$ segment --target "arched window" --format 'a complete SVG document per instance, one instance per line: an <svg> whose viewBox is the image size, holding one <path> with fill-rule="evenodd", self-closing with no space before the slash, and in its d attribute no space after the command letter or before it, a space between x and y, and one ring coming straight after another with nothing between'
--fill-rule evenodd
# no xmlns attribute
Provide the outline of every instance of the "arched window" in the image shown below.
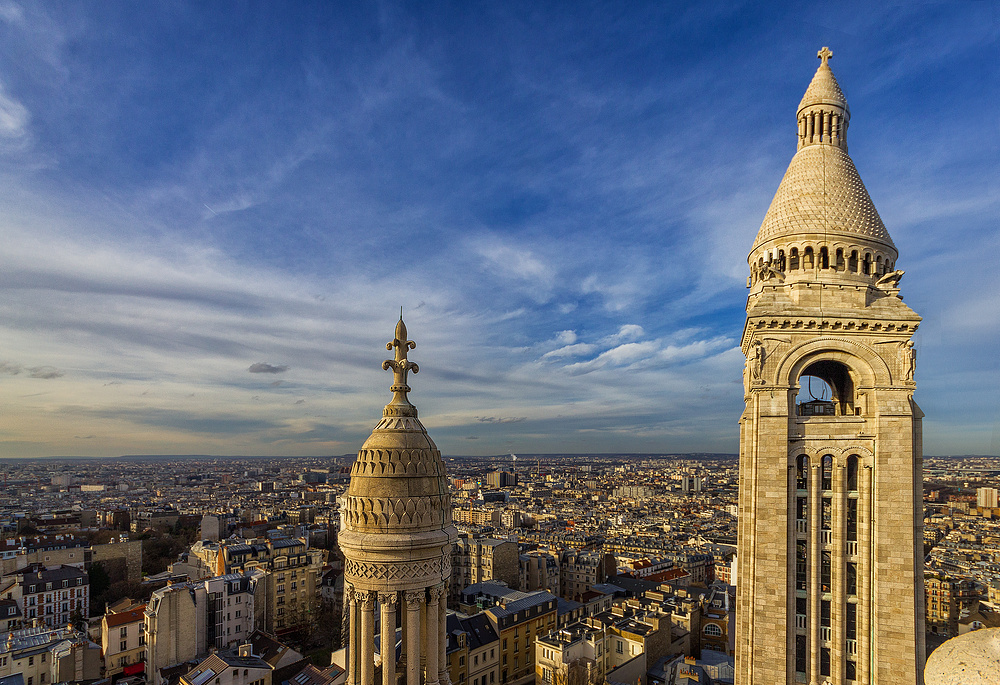
<svg viewBox="0 0 1000 685"><path fill-rule="evenodd" d="M799 251L797 247L793 247L790 251L789 256L789 270L797 270L799 267Z"/></svg>
<svg viewBox="0 0 1000 685"><path fill-rule="evenodd" d="M850 255L848 262L848 270L855 273L858 271L858 252L855 250L853 250Z"/></svg>
<svg viewBox="0 0 1000 685"><path fill-rule="evenodd" d="M823 551L821 554L821 583L823 592L830 592L832 583L832 556L830 551Z"/></svg>
<svg viewBox="0 0 1000 685"><path fill-rule="evenodd" d="M859 459L857 455L849 455L847 463L847 488L849 492L856 492L858 489L858 469Z"/></svg>
<svg viewBox="0 0 1000 685"><path fill-rule="evenodd" d="M880 275L884 274L882 257L880 254L876 259L876 275Z"/></svg>
<svg viewBox="0 0 1000 685"><path fill-rule="evenodd" d="M704 628L703 631L706 636L715 637L720 637L723 635L723 631L721 629L718 625L711 623L707 623Z"/></svg>
<svg viewBox="0 0 1000 685"><path fill-rule="evenodd" d="M828 248L824 246L820 248L819 268L825 269L829 268L829 261Z"/></svg>
<svg viewBox="0 0 1000 685"><path fill-rule="evenodd" d="M786 261L785 254L784 250L779 250L778 255L777 266L778 270L784 272L786 269Z"/></svg>
<svg viewBox="0 0 1000 685"><path fill-rule="evenodd" d="M807 490L808 482L809 456L805 455L799 455L796 460L796 486L798 490Z"/></svg>
<svg viewBox="0 0 1000 685"><path fill-rule="evenodd" d="M822 490L828 491L832 489L832 473L833 459L832 455L824 455L822 462Z"/></svg>
<svg viewBox="0 0 1000 685"><path fill-rule="evenodd" d="M837 271L845 271L845 262L844 251L841 247L836 250L836 267L835 267Z"/></svg>
<svg viewBox="0 0 1000 685"><path fill-rule="evenodd" d="M863 273L866 275L871 275L872 271L872 256L870 253L866 253L864 257L863 268Z"/></svg>
<svg viewBox="0 0 1000 685"><path fill-rule="evenodd" d="M803 260L803 269L810 269L814 268L814 255L813 248L809 246L805 248Z"/></svg>

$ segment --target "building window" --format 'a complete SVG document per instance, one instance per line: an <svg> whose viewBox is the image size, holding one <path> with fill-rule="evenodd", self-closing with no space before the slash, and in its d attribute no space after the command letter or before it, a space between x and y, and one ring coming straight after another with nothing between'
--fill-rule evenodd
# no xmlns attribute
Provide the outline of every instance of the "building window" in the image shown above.
<svg viewBox="0 0 1000 685"><path fill-rule="evenodd" d="M127 641L123 640L120 643L120 651L124 651L127 650Z"/></svg>
<svg viewBox="0 0 1000 685"><path fill-rule="evenodd" d="M719 626L715 624L710 623L705 626L703 633L707 636L712 637L722 637L723 632Z"/></svg>
<svg viewBox="0 0 1000 685"><path fill-rule="evenodd" d="M623 649L623 642L619 640L620 641L616 641L616 653L619 654L623 654L624 650Z"/></svg>

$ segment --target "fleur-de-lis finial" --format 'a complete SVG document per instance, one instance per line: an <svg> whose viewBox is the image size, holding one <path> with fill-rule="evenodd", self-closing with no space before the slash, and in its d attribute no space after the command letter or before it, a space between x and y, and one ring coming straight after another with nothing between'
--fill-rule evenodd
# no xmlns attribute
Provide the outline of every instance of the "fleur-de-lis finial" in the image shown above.
<svg viewBox="0 0 1000 685"><path fill-rule="evenodd" d="M821 66L828 66L828 60L834 55L826 45L817 53L817 57L821 59Z"/></svg>
<svg viewBox="0 0 1000 685"><path fill-rule="evenodd" d="M382 366L384 370L392 369L394 373L394 381L390 389L394 394L391 404L409 404L407 393L411 390L407 383L407 374L411 371L415 374L419 372L419 368L417 364L407 359L408 350L416 348L416 342L407 339L407 330L402 318L402 307L401 309L400 318L396 326L394 339L385 345L387 349L391 351L395 348L395 358L391 360L385 360Z"/></svg>

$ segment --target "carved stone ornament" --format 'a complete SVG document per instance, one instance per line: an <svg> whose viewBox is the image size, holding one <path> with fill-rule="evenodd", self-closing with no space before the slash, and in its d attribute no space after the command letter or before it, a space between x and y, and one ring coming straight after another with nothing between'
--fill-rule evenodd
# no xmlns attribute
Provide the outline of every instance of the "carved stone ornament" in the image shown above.
<svg viewBox="0 0 1000 685"><path fill-rule="evenodd" d="M916 355L916 351L912 340L907 340L899 349L899 353L901 372L901 380L913 382L915 371Z"/></svg>
<svg viewBox="0 0 1000 685"><path fill-rule="evenodd" d="M373 610L377 593L374 591L363 591L359 593L361 597L361 605L363 610L368 611Z"/></svg>
<svg viewBox="0 0 1000 685"><path fill-rule="evenodd" d="M748 361L750 368L752 380L757 383L763 383L763 374L766 357L766 349L763 343L759 341L755 341L748 354Z"/></svg>
<svg viewBox="0 0 1000 685"><path fill-rule="evenodd" d="M390 606L398 603L398 592L378 592L378 601L381 606Z"/></svg>
<svg viewBox="0 0 1000 685"><path fill-rule="evenodd" d="M382 563L363 562L347 558L345 562L345 576L372 580L406 580L414 578L433 577L440 577L443 570L441 558L420 562Z"/></svg>
<svg viewBox="0 0 1000 685"><path fill-rule="evenodd" d="M437 604L444 594L445 591L444 584L441 584L433 586L429 589L430 604Z"/></svg>
<svg viewBox="0 0 1000 685"><path fill-rule="evenodd" d="M405 600L408 611L417 611L420 607L420 603L425 599L425 592L422 590L411 590L405 592Z"/></svg>
<svg viewBox="0 0 1000 685"><path fill-rule="evenodd" d="M342 515L347 525L375 526L380 527L405 525L426 526L441 526L445 524L445 511L450 509L450 495L432 497L408 498L380 498L353 496L348 497Z"/></svg>

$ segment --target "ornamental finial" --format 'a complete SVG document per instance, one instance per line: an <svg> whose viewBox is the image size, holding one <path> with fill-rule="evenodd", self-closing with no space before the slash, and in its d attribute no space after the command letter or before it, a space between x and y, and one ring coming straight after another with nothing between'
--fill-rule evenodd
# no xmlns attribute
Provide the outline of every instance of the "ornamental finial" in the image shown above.
<svg viewBox="0 0 1000 685"><path fill-rule="evenodd" d="M391 404L409 404L407 393L411 390L407 383L407 375L410 370L415 374L419 372L419 368L417 364L407 359L408 349L415 349L416 345L414 341L407 339L407 330L402 318L402 309L401 307L400 318L396 326L394 339L386 345L387 350L395 350L395 358L391 360L385 360L382 366L384 370L392 369L394 373L394 381L390 389L394 394Z"/></svg>
<svg viewBox="0 0 1000 685"><path fill-rule="evenodd" d="M834 55L826 45L817 53L817 57L821 59L821 67L828 66L828 60Z"/></svg>

